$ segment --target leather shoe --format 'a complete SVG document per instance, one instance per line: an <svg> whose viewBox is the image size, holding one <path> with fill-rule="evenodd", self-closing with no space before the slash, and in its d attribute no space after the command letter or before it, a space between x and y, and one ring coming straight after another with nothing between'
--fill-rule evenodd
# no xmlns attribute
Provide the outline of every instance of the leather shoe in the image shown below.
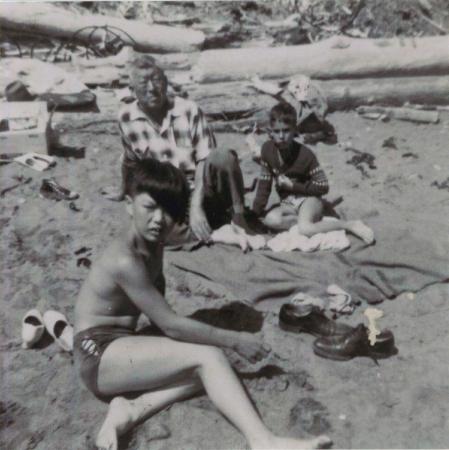
<svg viewBox="0 0 449 450"><path fill-rule="evenodd" d="M339 323L326 317L320 310L312 305L296 305L287 303L281 306L279 317L279 325L282 330L298 333L303 332L311 334L317 337L325 337L343 335L353 331L353 327L342 323Z"/></svg>
<svg viewBox="0 0 449 450"><path fill-rule="evenodd" d="M322 357L335 360L349 360L358 356L366 356L375 359L385 358L397 353L397 350L394 344L394 334L389 330L383 330L376 338L376 343L371 345L368 338L368 330L363 324L359 324L358 326L348 333L340 336L324 337L318 339L314 342L313 347L314 353Z"/></svg>

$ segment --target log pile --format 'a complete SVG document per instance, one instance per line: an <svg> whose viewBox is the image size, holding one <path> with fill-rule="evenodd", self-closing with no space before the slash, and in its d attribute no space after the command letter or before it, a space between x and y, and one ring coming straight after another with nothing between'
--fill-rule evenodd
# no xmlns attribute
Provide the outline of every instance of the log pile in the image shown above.
<svg viewBox="0 0 449 450"><path fill-rule="evenodd" d="M9 4L0 10L0 27L5 31L34 33L64 39L73 39L74 35L79 42L90 44L104 40L104 27L114 27L124 32L120 35L127 47L115 56L92 59L72 57L72 61L59 65L70 72L75 72L82 82L90 86L104 85L122 87L128 85L127 66L130 47L153 54L174 85L188 93L189 97L198 102L210 118L219 122L231 121L240 126L255 120L262 120L263 113L277 101L274 96L258 93L249 84L254 75L281 85L297 74L305 74L314 79L326 96L330 111L369 106L399 107L405 104L438 105L449 105L449 35L431 37L382 39L356 39L340 35L311 44L279 47L252 47L201 51L205 41L204 33L187 27L178 28L92 14L79 14L46 3L23 4Z"/></svg>

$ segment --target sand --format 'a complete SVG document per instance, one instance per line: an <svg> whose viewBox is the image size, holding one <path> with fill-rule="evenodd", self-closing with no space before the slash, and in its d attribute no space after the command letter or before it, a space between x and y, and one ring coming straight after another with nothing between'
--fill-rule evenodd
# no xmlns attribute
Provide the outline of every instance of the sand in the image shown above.
<svg viewBox="0 0 449 450"><path fill-rule="evenodd" d="M56 157L58 166L42 174L14 163L1 167L0 189L17 184L16 177L32 178L31 182L6 193L1 200L2 296L1 320L2 390L0 447L7 449L91 449L108 406L96 400L81 384L73 368L72 355L63 352L47 338L36 349L24 350L20 347L20 322L27 310L35 307L41 310L56 309L73 321L73 309L77 293L89 269L78 265L76 251L83 247L91 248L92 260L127 222L123 204L110 203L99 194L101 188L118 181L116 168L121 146L114 118L116 102L112 91L97 90L101 114L58 114L53 118L67 151L84 145L85 158ZM447 403L449 346L448 283L429 287L413 296L405 295L378 305L385 312L378 324L394 331L399 354L377 363L364 357L347 362L336 362L318 358L312 351L313 336L290 334L277 327L277 311L258 313L250 310L248 317L263 321L262 334L277 355L255 367L237 362L239 368L259 374L244 382L267 424L275 431L295 436L310 436L325 432L333 438L336 448L448 448L449 407ZM386 123L359 118L355 112L333 113L329 118L337 129L340 145L317 144L314 148L330 180L332 199L342 194L344 201L337 209L344 216L368 219L392 208L401 211L404 223L425 217L446 227L449 208L448 191L431 184L444 182L448 176L449 114L443 114L438 125L420 125L396 121ZM245 448L244 439L216 410L205 396L172 406L121 439L120 449L216 449ZM167 267L168 300L181 315L220 307L234 300L227 292L213 292L203 288L197 292L183 280L175 278ZM59 202L39 197L41 179L52 176L62 184L80 193L79 213L69 209L68 202ZM347 162L354 155L344 149L348 146L372 153L377 169L366 169L369 178ZM242 134L218 134L218 143L236 149L243 159L248 152ZM363 304L346 322L353 324L366 321ZM384 140L394 137L396 148L383 147Z"/></svg>

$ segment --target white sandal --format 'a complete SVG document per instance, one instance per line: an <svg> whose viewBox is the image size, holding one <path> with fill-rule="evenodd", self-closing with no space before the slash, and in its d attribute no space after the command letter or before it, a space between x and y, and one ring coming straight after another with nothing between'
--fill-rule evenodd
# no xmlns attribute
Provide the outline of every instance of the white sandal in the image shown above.
<svg viewBox="0 0 449 450"><path fill-rule="evenodd" d="M27 349L31 348L35 344L41 339L44 333L45 329L43 318L40 312L36 309L32 309L27 312L22 320L22 327L21 331L22 343L22 348Z"/></svg>
<svg viewBox="0 0 449 450"><path fill-rule="evenodd" d="M52 336L55 341L60 347L66 351L71 352L73 349L73 328L68 322L64 315L58 312L53 310L49 310L44 313L43 318L44 323L48 333Z"/></svg>

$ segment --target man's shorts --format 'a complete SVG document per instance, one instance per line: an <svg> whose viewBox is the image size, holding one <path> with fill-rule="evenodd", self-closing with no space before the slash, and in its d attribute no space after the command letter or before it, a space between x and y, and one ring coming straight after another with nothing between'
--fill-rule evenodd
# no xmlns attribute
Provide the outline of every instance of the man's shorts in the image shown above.
<svg viewBox="0 0 449 450"><path fill-rule="evenodd" d="M74 338L74 356L77 368L86 387L99 399L106 402L111 397L100 394L98 387L98 374L101 358L106 349L116 339L133 336L148 335L154 336L163 334L154 326L142 332L137 333L133 330L126 328L114 326L99 326L86 329L76 334Z"/></svg>

